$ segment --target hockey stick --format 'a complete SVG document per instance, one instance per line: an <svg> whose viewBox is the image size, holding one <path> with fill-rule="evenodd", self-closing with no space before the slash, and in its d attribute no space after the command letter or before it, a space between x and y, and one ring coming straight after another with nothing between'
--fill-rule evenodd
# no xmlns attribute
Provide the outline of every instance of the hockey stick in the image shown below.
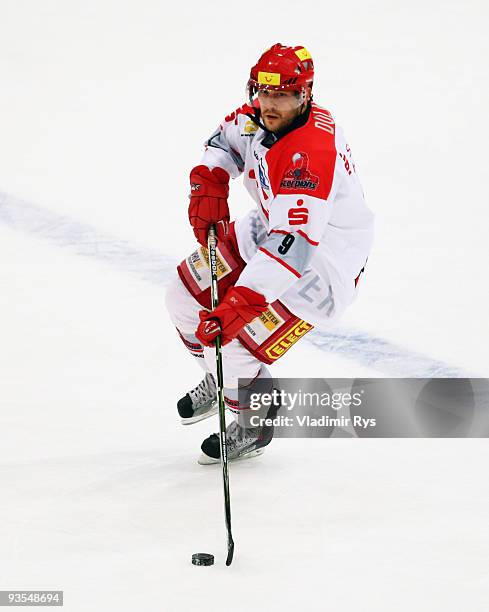
<svg viewBox="0 0 489 612"><path fill-rule="evenodd" d="M219 412L220 440L220 452L224 491L225 520L226 524L228 543L228 553L226 561L226 567L232 563L234 551L234 543L231 530L231 510L229 486L228 464L226 438L226 430L223 375L221 343L221 334L215 339L216 353L217 389ZM212 309L215 309L218 305L217 251L216 229L214 224L210 226L208 237L208 248L211 277L211 301Z"/></svg>

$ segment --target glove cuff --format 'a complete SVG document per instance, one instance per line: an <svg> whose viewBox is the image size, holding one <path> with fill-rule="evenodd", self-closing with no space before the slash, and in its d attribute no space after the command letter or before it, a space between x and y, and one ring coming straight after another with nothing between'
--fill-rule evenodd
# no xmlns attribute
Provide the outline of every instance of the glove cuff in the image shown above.
<svg viewBox="0 0 489 612"><path fill-rule="evenodd" d="M222 168L218 167L215 167L211 169L207 166L203 165L198 165L191 170L190 175L190 179L191 185L195 184L214 185L229 185L230 176L228 172Z"/></svg>

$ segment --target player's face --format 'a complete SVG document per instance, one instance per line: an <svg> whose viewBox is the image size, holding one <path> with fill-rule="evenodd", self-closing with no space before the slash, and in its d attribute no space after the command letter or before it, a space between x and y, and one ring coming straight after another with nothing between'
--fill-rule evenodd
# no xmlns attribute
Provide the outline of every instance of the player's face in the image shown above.
<svg viewBox="0 0 489 612"><path fill-rule="evenodd" d="M278 131L288 126L303 110L308 97L304 101L304 97L297 93L292 91L280 91L263 89L258 92L258 98L260 106L262 120L266 128L272 132Z"/></svg>

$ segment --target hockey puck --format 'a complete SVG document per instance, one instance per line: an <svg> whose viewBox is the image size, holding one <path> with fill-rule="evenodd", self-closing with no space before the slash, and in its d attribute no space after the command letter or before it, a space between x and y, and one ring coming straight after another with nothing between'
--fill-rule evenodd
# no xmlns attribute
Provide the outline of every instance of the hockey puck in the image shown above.
<svg viewBox="0 0 489 612"><path fill-rule="evenodd" d="M196 553L192 555L192 564L197 565L210 566L214 564L214 557L212 554L206 553Z"/></svg>

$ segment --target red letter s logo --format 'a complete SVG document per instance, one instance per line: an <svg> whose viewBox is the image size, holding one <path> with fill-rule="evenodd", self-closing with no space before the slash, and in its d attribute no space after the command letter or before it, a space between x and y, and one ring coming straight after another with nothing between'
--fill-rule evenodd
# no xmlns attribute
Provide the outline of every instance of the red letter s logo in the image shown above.
<svg viewBox="0 0 489 612"><path fill-rule="evenodd" d="M288 214L288 220L290 225L298 225L307 223L308 219L308 214L309 212L307 208L290 208Z"/></svg>

